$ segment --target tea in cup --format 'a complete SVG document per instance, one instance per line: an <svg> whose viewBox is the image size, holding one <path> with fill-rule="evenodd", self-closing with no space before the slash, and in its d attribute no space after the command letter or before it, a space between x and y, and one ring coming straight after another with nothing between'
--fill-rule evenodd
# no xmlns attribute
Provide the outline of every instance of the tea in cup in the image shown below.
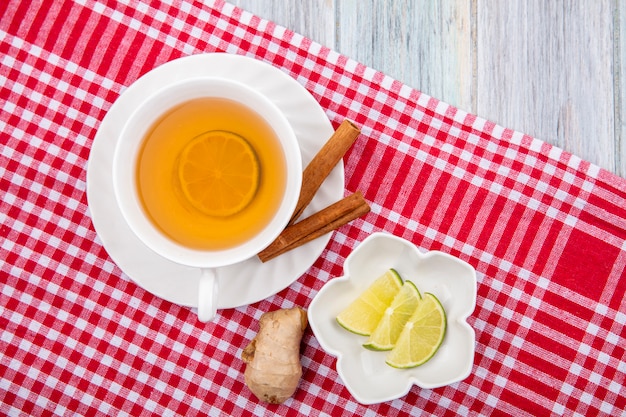
<svg viewBox="0 0 626 417"><path fill-rule="evenodd" d="M113 179L116 200L129 227L145 245L161 256L177 263L201 269L198 302L198 316L201 321L210 321L216 313L218 290L216 269L252 258L274 240L286 226L296 206L302 181L302 165L299 145L289 122L275 104L255 90L241 83L219 78L207 77L186 80L167 86L145 100L130 117L123 130L114 154ZM172 286L177 285L176 277L172 277Z"/></svg>

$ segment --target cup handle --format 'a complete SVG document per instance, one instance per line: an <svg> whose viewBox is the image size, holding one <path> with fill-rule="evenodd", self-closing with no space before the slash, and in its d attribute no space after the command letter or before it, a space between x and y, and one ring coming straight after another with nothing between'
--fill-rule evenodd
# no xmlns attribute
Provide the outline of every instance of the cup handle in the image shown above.
<svg viewBox="0 0 626 417"><path fill-rule="evenodd" d="M218 283L216 269L204 268L201 271L201 275L199 283L198 314L198 320L204 323L211 321L215 316L217 312L217 305Z"/></svg>

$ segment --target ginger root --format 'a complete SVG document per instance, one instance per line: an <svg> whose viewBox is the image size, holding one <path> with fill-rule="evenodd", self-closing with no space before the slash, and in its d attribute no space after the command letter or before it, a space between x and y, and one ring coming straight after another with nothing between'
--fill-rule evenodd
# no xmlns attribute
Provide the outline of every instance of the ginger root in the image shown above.
<svg viewBox="0 0 626 417"><path fill-rule="evenodd" d="M293 395L299 383L302 373L302 367L300 361L300 344L305 329L308 323L306 311L298 307L288 309L282 309L265 313L261 317L259 321L259 332L243 351L241 356L246 365L246 369L244 373L245 383L260 400L274 404L280 404Z"/></svg>

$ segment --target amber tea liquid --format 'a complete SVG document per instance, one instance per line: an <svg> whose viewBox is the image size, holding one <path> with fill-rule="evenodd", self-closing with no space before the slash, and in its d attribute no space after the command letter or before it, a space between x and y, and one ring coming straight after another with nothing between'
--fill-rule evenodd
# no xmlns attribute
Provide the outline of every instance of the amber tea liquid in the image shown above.
<svg viewBox="0 0 626 417"><path fill-rule="evenodd" d="M280 205L286 187L286 162L279 141L271 127L256 112L237 102L219 98L202 98L192 100L176 107L155 122L144 139L138 157L136 180L138 191L145 213L160 230L171 239L189 248L207 250L221 250L236 246L248 240L261 231L271 220ZM239 212L226 216L211 216L199 210L184 197L177 172L179 157L185 148L193 139L206 132L216 130L231 132L246 139L253 149L259 165L258 187L250 203Z"/></svg>

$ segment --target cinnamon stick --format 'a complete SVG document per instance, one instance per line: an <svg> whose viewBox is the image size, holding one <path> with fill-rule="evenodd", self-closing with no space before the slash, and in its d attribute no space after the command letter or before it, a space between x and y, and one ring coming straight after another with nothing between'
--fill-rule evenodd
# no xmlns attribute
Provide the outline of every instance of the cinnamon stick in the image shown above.
<svg viewBox="0 0 626 417"><path fill-rule="evenodd" d="M363 197L360 191L352 194L299 222L284 229L277 239L257 255L262 262L266 262L286 252L301 246L310 241L334 230L367 213L370 211L370 207Z"/></svg>
<svg viewBox="0 0 626 417"><path fill-rule="evenodd" d="M360 129L350 121L345 119L318 153L314 157L303 172L301 190L298 202L288 225L294 224L311 201L324 180L341 159L354 142L360 133Z"/></svg>

